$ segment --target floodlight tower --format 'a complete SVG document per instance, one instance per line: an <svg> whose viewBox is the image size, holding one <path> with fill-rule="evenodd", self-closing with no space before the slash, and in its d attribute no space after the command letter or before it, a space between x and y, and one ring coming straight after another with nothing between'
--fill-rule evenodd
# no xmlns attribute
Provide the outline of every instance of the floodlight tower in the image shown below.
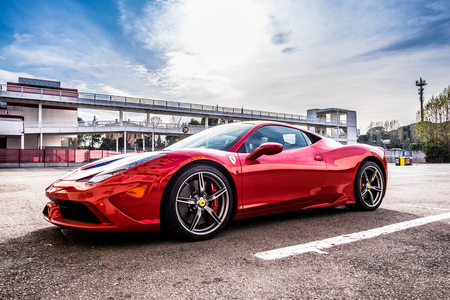
<svg viewBox="0 0 450 300"><path fill-rule="evenodd" d="M423 86L427 85L426 81L421 78L419 78L421 79L416 81L416 86L420 87L418 88L419 92L418 94L420 95L421 111L421 121L424 121L423 110L423 93L424 89Z"/></svg>

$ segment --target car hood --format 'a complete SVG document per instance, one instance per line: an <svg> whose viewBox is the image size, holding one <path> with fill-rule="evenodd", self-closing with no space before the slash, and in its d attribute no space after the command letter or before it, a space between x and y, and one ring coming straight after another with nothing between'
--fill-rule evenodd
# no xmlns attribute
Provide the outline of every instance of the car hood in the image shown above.
<svg viewBox="0 0 450 300"><path fill-rule="evenodd" d="M98 160L93 163L88 164L77 169L61 178L59 180L66 181L89 181L84 179L89 179L98 174L103 173L108 173L116 171L124 171L130 168L144 163L161 156L165 154L165 152L147 152L143 153L139 153L127 154L116 155Z"/></svg>

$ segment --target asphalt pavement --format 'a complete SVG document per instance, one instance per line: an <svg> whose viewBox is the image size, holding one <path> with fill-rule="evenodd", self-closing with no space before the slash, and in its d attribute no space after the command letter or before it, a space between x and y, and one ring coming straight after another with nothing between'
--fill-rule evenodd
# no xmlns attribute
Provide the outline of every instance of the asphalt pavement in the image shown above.
<svg viewBox="0 0 450 300"><path fill-rule="evenodd" d="M429 164L399 167L390 163L387 194L380 208L373 212L351 211L343 207L307 210L232 222L214 239L196 243L180 241L159 232L104 234L63 230L43 220L42 211L47 200L44 194L45 188L55 180L70 171L70 168L34 168L0 169L0 299L285 299L450 299L450 218L377 236L332 246L321 252L311 252L270 260L261 259L254 254L285 247L299 245L371 230L407 221L450 213L450 164Z"/></svg>

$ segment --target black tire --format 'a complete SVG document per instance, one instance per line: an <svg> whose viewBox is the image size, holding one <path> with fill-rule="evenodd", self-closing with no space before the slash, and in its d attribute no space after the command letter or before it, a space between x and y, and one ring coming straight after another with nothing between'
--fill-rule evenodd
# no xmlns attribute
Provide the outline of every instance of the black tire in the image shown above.
<svg viewBox="0 0 450 300"><path fill-rule="evenodd" d="M231 216L233 208L233 195L232 190L228 181L224 175L216 169L207 165L197 165L190 168L183 169L176 174L174 176L166 188L166 191L162 200L161 215L164 227L174 234L184 239L195 241L210 239L217 234L225 227Z"/></svg>
<svg viewBox="0 0 450 300"><path fill-rule="evenodd" d="M385 180L384 175L379 166L375 162L367 161L362 163L356 174L354 184L354 188L355 204L347 207L351 208L355 208L359 210L370 211L376 210L380 206L384 196L385 192Z"/></svg>

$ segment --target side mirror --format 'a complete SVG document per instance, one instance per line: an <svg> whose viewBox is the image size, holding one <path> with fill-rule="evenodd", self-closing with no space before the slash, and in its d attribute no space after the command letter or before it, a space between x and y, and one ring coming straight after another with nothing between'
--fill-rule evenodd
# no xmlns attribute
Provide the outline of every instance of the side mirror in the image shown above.
<svg viewBox="0 0 450 300"><path fill-rule="evenodd" d="M282 152L283 148L283 144L268 142L270 143L265 143L260 146L252 152L247 156L247 160L251 161L255 161L258 158L263 155L273 155Z"/></svg>

